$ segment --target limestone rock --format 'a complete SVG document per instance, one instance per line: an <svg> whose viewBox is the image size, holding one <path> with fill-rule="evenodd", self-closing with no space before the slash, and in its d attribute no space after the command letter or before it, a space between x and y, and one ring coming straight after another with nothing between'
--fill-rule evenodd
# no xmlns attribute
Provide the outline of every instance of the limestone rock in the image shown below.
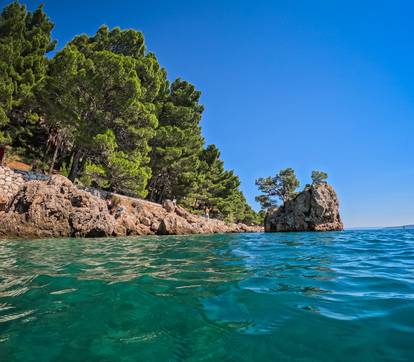
<svg viewBox="0 0 414 362"><path fill-rule="evenodd" d="M49 178L44 175L34 174L30 177L23 178L17 171L0 166L0 175L5 175L0 181L9 176L19 180L16 184L0 182L0 236L13 237L86 237L112 236L146 235L159 234L163 235L237 232L260 232L263 228L236 224L228 224L222 221L202 217L191 213L169 200L165 201L163 205L156 204L145 200L135 199L117 195L119 202L115 208L108 210L107 204L100 196L80 189L64 176L54 175Z"/></svg>
<svg viewBox="0 0 414 362"><path fill-rule="evenodd" d="M5 211L7 206L8 202L9 201L7 196L0 192L0 211Z"/></svg>
<svg viewBox="0 0 414 362"><path fill-rule="evenodd" d="M128 203L123 203L121 199L120 206L123 212L115 211L115 225L116 225L114 234L117 236L128 236L147 235L154 234L150 227L152 219L146 216L147 213L144 207L140 206L138 207L134 207Z"/></svg>
<svg viewBox="0 0 414 362"><path fill-rule="evenodd" d="M73 185L71 181L67 178L61 175L52 175L48 181L48 185L51 185L59 187L72 187Z"/></svg>
<svg viewBox="0 0 414 362"><path fill-rule="evenodd" d="M310 186L298 194L294 199L287 201L284 205L277 209L269 211L265 219L265 232L292 231L330 231L343 230L343 224L339 212L339 201L333 188L325 182Z"/></svg>
<svg viewBox="0 0 414 362"><path fill-rule="evenodd" d="M164 209L168 212L174 212L176 207L174 203L173 202L173 201L167 199L167 200L164 201L162 206L163 206Z"/></svg>
<svg viewBox="0 0 414 362"><path fill-rule="evenodd" d="M190 234L197 233L197 231L188 221L181 217L175 214L167 214L161 221L157 233L160 235L173 235Z"/></svg>
<svg viewBox="0 0 414 362"><path fill-rule="evenodd" d="M62 179L52 179L49 183L38 181L29 181L17 194L12 202L1 217L3 222L0 228L0 234L7 235L30 237L86 236L91 237L112 235L114 228L114 221L107 208L106 203L102 200L94 197L87 192L77 189L72 183Z"/></svg>

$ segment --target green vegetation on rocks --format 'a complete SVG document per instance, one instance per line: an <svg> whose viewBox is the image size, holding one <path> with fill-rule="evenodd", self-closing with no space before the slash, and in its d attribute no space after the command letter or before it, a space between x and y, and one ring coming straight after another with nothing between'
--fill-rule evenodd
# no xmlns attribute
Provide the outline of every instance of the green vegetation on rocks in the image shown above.
<svg viewBox="0 0 414 362"><path fill-rule="evenodd" d="M256 197L256 201L260 202L262 209L267 209L271 207L276 207L279 198L283 203L290 199L294 197L296 193L295 191L299 186L299 181L296 177L295 172L292 168L287 168L280 171L275 176L271 176L257 179L256 184L262 193L262 194Z"/></svg>
<svg viewBox="0 0 414 362"><path fill-rule="evenodd" d="M311 177L313 185L314 184L319 184L323 182L325 182L328 177L328 174L324 172L315 170L311 172L313 173L312 174Z"/></svg>
<svg viewBox="0 0 414 362"><path fill-rule="evenodd" d="M298 194L296 190L297 190L300 184L295 174L295 171L291 168L281 169L275 176L262 177L255 180L259 190L262 194L256 196L256 201L260 203L263 211L273 208L277 208L279 199L283 204L292 199ZM326 182L328 175L326 172L314 170L311 175L312 183L314 185L319 185ZM305 189L309 187L311 185L306 185Z"/></svg>

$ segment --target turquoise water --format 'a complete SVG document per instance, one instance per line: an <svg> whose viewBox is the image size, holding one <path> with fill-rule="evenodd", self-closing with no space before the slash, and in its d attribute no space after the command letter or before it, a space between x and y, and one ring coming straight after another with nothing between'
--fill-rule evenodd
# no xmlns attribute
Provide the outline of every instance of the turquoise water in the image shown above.
<svg viewBox="0 0 414 362"><path fill-rule="evenodd" d="M245 234L175 237L156 237L88 240L72 239L25 241L0 241L0 361L361 361L414 361L414 233L402 230L382 231L350 231L334 233Z"/></svg>

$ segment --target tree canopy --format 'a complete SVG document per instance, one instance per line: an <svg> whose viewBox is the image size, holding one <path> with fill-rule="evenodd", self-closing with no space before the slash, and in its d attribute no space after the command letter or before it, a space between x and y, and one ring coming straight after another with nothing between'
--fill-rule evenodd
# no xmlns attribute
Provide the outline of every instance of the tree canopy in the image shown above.
<svg viewBox="0 0 414 362"><path fill-rule="evenodd" d="M295 172L292 168L281 169L274 177L257 178L256 183L258 189L263 193L255 197L257 202L259 202L263 211L278 206L279 199L283 203L293 198L297 195L296 191L299 186L299 181L296 177ZM313 186L325 182L329 175L325 172L313 170L311 176ZM309 184L304 188L309 188Z"/></svg>
<svg viewBox="0 0 414 362"><path fill-rule="evenodd" d="M266 209L277 206L278 198L284 203L296 195L295 191L299 186L299 181L296 177L295 172L292 168L287 168L278 172L275 176L271 176L257 179L256 184L262 193L260 196L256 196L256 200L262 205L262 209Z"/></svg>
<svg viewBox="0 0 414 362"><path fill-rule="evenodd" d="M152 150L151 154L152 178L149 184L150 200L159 201L166 198L181 200L188 195L188 190L194 187L199 169L199 156L203 149L204 140L201 134L201 128L199 124L204 107L199 103L201 92L197 91L193 85L186 81L177 78L168 90L160 96L161 103L158 114L158 126L155 137L151 141Z"/></svg>
<svg viewBox="0 0 414 362"><path fill-rule="evenodd" d="M313 170L311 175L312 183L315 184L319 184L323 182L328 178L328 174L324 172L320 171Z"/></svg>
<svg viewBox="0 0 414 362"><path fill-rule="evenodd" d="M126 30L101 26L94 35L78 35L52 57L45 56L56 46L50 35L54 25L40 7L32 13L17 1L6 7L0 15L0 144L9 143L16 154L28 162L37 161L46 172L60 172L86 186L94 185L107 190L160 202L167 198L176 199L178 203L200 213L208 206L211 216L230 221L259 222L259 217L250 207L240 189L240 181L233 171L226 170L217 147L213 145L206 146L200 124L204 107L200 102L201 92L189 82L180 78L170 82L165 69L161 67L155 55L147 50L143 33L132 29Z"/></svg>
<svg viewBox="0 0 414 362"><path fill-rule="evenodd" d="M28 12L25 6L14 2L4 8L0 16L0 143L12 143L16 146L30 148L27 140L34 128L33 124L38 121L34 96L46 75L48 63L45 54L54 49L56 42L51 40L51 32L54 25L43 11L42 5L33 12Z"/></svg>

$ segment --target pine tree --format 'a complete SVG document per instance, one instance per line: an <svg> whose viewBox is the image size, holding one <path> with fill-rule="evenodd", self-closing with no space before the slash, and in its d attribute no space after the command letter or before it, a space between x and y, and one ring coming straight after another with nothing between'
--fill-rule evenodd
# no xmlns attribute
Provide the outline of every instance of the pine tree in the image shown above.
<svg viewBox="0 0 414 362"><path fill-rule="evenodd" d="M145 189L147 180L150 174L150 168L142 164L141 155L137 150L133 155L129 155L123 151L119 151L119 147L116 142L115 134L111 129L94 137L92 144L96 152L93 157L87 160L84 173L82 179L86 185L94 181L102 188L110 189L111 191L124 193L132 195L145 196Z"/></svg>
<svg viewBox="0 0 414 362"><path fill-rule="evenodd" d="M0 16L0 143L12 143L17 147L30 147L36 140L31 133L39 131L38 118L36 114L36 105L34 101L34 96L37 90L46 74L48 63L45 54L54 49L56 42L51 40L51 32L54 25L45 14L41 5L33 13L27 11L25 6L15 2L4 8Z"/></svg>
<svg viewBox="0 0 414 362"><path fill-rule="evenodd" d="M296 177L295 172L292 168L287 168L280 171L275 176L271 177L260 178L256 180L256 184L260 190L263 194L256 197L256 201L261 202L262 209L266 209L277 206L277 198L280 198L281 202L285 202L292 198L296 195L296 190L299 186L299 181Z"/></svg>
<svg viewBox="0 0 414 362"><path fill-rule="evenodd" d="M61 123L61 127L71 130L74 141L72 164L69 178L73 180L90 159L98 160L96 149L91 141L111 129L115 138L117 152L123 152L129 159L131 167L135 168L138 162L141 166L142 174L137 177L137 184L142 185L136 189L138 195L145 196L146 181L150 175L148 167L149 161L149 141L154 135L157 124L156 107L155 101L165 80L165 74L152 54L143 54L145 47L140 33L133 31L110 30L103 26L94 37L81 36L76 38L57 54L51 63L46 91L44 95L47 118L53 121ZM124 39L122 48L117 48L112 42L119 41ZM109 175L111 168L104 173L108 176L108 181L115 178ZM103 162L101 167L107 167L109 163ZM142 39L142 43L137 43L137 39ZM126 54L121 53L124 49ZM131 51L136 48L136 52Z"/></svg>
<svg viewBox="0 0 414 362"><path fill-rule="evenodd" d="M180 203L199 213L208 206L211 216L229 221L255 223L261 219L248 204L240 188L240 181L233 171L226 170L217 147L212 145L205 148L200 125L203 107L200 103L201 92L187 81L177 79L170 86L165 70L159 64L154 54L147 51L143 34L137 31L102 26L94 36L82 35L76 37L49 61L44 54L54 49L55 43L51 38L53 24L40 7L32 13L15 1L0 14L0 144L10 143L30 158L49 160L51 173L57 164L73 180L77 178L86 184L97 183L100 187L117 192L146 197L159 202L166 198L175 198ZM286 183L291 179L286 174Z"/></svg>
<svg viewBox="0 0 414 362"><path fill-rule="evenodd" d="M328 177L328 174L322 171L313 170L311 175L312 183L315 184L320 184L323 182L325 182Z"/></svg>
<svg viewBox="0 0 414 362"><path fill-rule="evenodd" d="M149 186L151 200L160 202L165 198L175 198L179 201L186 197L196 180L199 158L204 142L199 124L203 110L203 106L199 104L200 92L195 90L194 86L184 80L178 79L172 83L168 94L163 98L159 114L159 125L155 136L151 142L152 148L151 158L152 176Z"/></svg>
<svg viewBox="0 0 414 362"><path fill-rule="evenodd" d="M239 190L240 181L233 171L227 171L224 167L224 163L220 158L220 152L215 145L210 145L200 153L200 165L198 171L197 181L193 190L183 201L184 205L196 211L203 211L206 207L210 209L210 215L214 218L221 219L232 222L241 222L247 220L247 222L256 222L257 216L247 203L243 193Z"/></svg>

